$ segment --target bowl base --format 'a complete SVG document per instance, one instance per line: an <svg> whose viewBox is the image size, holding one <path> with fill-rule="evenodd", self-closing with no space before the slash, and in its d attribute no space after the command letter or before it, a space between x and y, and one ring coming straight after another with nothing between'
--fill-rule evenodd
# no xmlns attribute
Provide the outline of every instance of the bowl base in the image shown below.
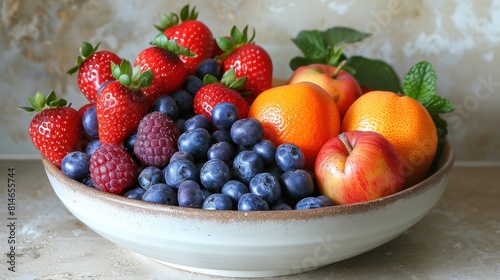
<svg viewBox="0 0 500 280"><path fill-rule="evenodd" d="M328 265L321 265L316 267L312 267L297 269L280 270L258 271L250 271L228 270L209 269L205 268L196 267L181 265L163 261L157 259L151 258L151 259L160 263L167 266L186 271L202 274L214 276L226 277L241 278L251 278L272 277L283 276L301 273L310 271L318 269Z"/></svg>

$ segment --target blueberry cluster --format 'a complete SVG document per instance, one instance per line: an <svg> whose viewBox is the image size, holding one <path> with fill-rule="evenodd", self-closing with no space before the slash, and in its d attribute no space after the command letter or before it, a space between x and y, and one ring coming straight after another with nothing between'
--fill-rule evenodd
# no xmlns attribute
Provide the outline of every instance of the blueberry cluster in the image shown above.
<svg viewBox="0 0 500 280"><path fill-rule="evenodd" d="M121 193L126 197L155 203L213 210L237 210L244 211L267 210L300 210L317 208L333 205L332 201L317 193L312 172L304 169L304 153L295 145L289 142L276 147L274 143L264 138L264 129L260 122L252 118L239 118L238 110L232 103L222 102L213 107L211 113L211 120L203 115L193 115L192 102L193 96L202 84L200 77L208 73L217 74L219 70L214 68L213 63L205 62L198 70L197 76L189 76L181 90L170 95L159 97L154 103L150 111L168 116L172 124L164 129L171 131L178 130L180 135L168 143L176 143L175 152L170 155L167 163L154 166L144 163L144 159L133 153L137 142L137 133L133 133L124 141L123 146L136 160L140 170L136 184ZM84 151L75 151L63 159L61 169L64 174L93 187L89 174L90 157L101 145L98 137L95 107L90 107L83 116L83 126L86 134L92 138ZM167 120L158 116L147 116L151 123L150 127L157 132L163 128L157 127L159 120L168 124ZM157 156L153 152L147 156ZM152 135L145 135L145 140ZM175 124L175 130L170 126Z"/></svg>

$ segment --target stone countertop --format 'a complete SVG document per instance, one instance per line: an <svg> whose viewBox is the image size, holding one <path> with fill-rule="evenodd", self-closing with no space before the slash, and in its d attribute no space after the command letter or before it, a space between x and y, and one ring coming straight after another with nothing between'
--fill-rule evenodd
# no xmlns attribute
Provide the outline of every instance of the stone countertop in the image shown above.
<svg viewBox="0 0 500 280"><path fill-rule="evenodd" d="M311 272L281 277L271 279L373 279L375 275L379 279L497 279L500 274L500 211L499 165L482 166L455 165L447 189L437 205L417 224L395 239L373 250L358 256ZM16 161L0 160L0 170L3 186L0 195L1 211L0 249L2 247L0 279L7 279L218 279L218 277L196 274L168 267L140 255L123 249L101 237L76 219L64 206L53 192L40 161L36 160ZM9 245L7 181L10 166L15 169L16 195L16 228L15 233L16 245L15 272L9 271L8 257Z"/></svg>

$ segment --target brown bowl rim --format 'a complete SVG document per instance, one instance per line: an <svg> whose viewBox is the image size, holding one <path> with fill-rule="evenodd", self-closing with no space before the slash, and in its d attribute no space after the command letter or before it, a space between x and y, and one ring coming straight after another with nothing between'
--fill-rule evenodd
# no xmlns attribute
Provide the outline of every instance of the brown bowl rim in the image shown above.
<svg viewBox="0 0 500 280"><path fill-rule="evenodd" d="M132 199L122 196L104 192L87 186L64 175L58 167L57 167L42 155L42 162L46 171L54 176L61 184L65 188L82 195L102 201L104 203L115 203L117 207L124 207L133 212L139 211L156 215L162 214L178 217L201 219L214 219L220 221L236 221L243 220L248 221L253 220L257 221L272 220L292 220L313 219L327 216L344 215L352 215L377 210L395 202L398 200L412 197L421 194L434 187L447 175L453 166L454 158L454 153L448 140L444 144L441 155L439 167L435 172L419 183L405 189L397 193L378 199L354 204L342 205L306 210L272 211L262 211L208 210L158 204Z"/></svg>

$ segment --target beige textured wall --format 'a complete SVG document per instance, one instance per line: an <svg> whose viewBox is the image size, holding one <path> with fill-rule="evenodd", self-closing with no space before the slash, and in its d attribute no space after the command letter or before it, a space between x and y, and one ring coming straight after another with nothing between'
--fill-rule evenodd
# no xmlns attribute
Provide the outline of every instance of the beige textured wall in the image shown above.
<svg viewBox="0 0 500 280"><path fill-rule="evenodd" d="M410 66L421 60L429 60L434 64L439 78L440 94L450 99L458 110L447 116L450 126L450 138L459 160L500 161L500 131L498 123L500 119L500 74L498 70L500 59L500 1L420 0L370 1L366 0L346 1L315 0L311 1L259 0L162 1L158 0L142 1L93 0L83 1L58 0L36 1L2 0L0 4L0 90L2 98L0 105L0 153L3 157L24 156L32 157L37 155L29 139L27 131L30 118L15 108L27 104L27 98L39 90L46 92L53 90L79 106L85 103L76 86L76 76L68 76L64 72L74 64L80 43L102 41L102 48L111 49L130 61L157 33L153 26L157 21L159 12L178 11L186 2L196 5L200 14L199 18L206 22L216 36L226 35L234 24L240 27L248 24L257 30L256 41L264 46L272 56L277 77L287 78L291 73L287 62L298 53L298 49L289 41L302 29L321 29L341 25L373 33L373 37L346 51L370 57L383 59L394 65L400 76L404 75Z"/></svg>

